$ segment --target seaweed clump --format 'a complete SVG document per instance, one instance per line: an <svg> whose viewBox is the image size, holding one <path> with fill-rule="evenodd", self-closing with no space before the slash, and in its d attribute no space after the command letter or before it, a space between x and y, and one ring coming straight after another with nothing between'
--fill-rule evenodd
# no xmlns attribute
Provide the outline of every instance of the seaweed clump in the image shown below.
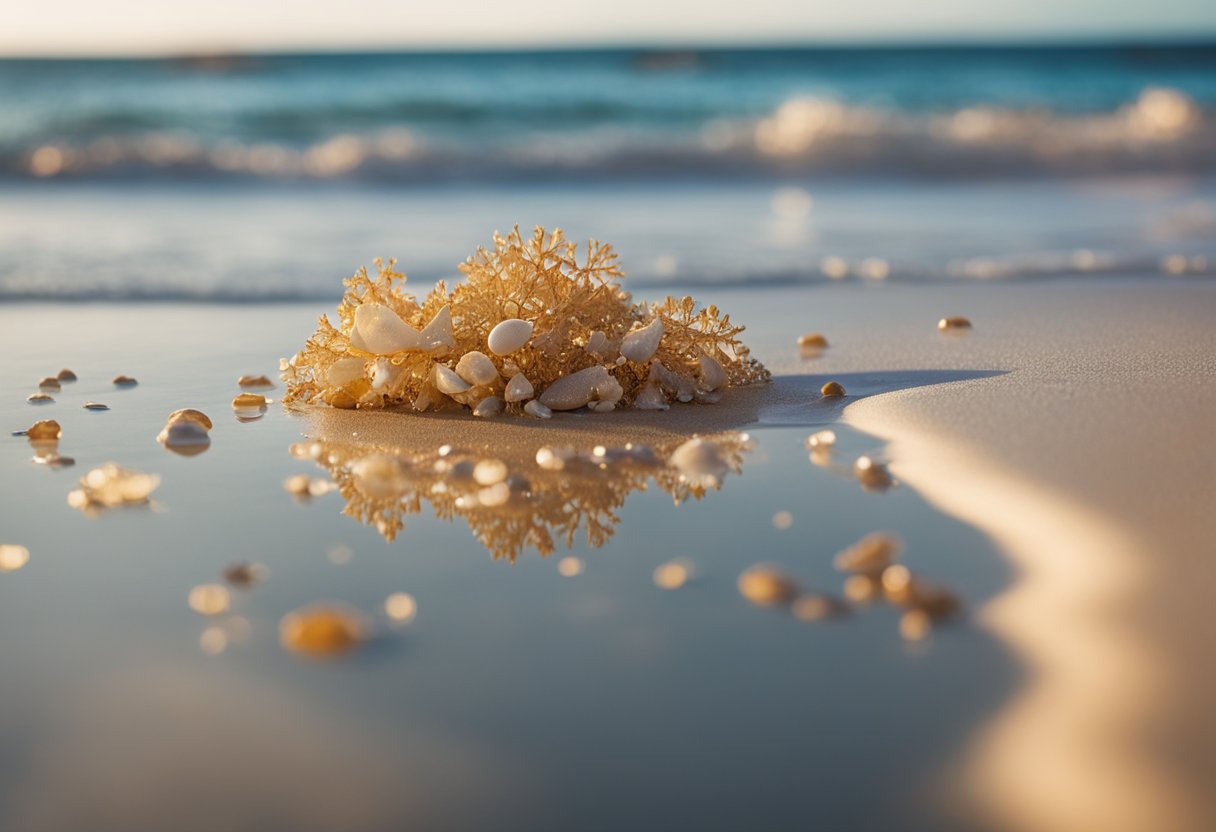
<svg viewBox="0 0 1216 832"><path fill-rule="evenodd" d="M468 408L478 415L523 414L546 419L554 410L665 409L673 402L715 402L725 388L767 381L771 376L738 338L743 329L713 305L701 307L690 297L668 298L658 303L636 303L618 284L623 274L611 245L591 240L582 252L557 229L550 233L541 228L525 239L517 227L507 235L495 235L492 249L480 248L459 267L466 278L450 292L442 281L421 300L405 290L405 275L395 271L395 261L376 261L377 275L361 269L347 281L335 324L325 315L301 351L280 363L288 401L321 403L340 408L410 407L418 411Z"/></svg>

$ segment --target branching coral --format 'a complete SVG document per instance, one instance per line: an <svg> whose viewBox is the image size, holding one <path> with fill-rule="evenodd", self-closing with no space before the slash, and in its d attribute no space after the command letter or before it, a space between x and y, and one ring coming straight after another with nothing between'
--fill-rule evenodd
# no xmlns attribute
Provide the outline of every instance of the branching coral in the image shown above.
<svg viewBox="0 0 1216 832"><path fill-rule="evenodd" d="M557 229L548 234L541 227L525 239L516 228L507 236L495 235L493 249L480 249L459 267L467 278L450 293L441 281L421 302L404 289L405 276L378 260L375 278L362 269L348 280L335 325L322 315L316 332L297 355L281 363L287 401L319 402L342 408L412 407L420 411L464 406L483 416L508 412L546 417L553 411L586 407L601 411L623 406L662 410L672 402L713 402L725 387L767 381L770 375L737 338L743 330L715 307L698 308L692 298L667 298L659 304L634 303L618 282L623 275L611 245L589 240L583 253ZM522 338L490 336L500 324Z"/></svg>

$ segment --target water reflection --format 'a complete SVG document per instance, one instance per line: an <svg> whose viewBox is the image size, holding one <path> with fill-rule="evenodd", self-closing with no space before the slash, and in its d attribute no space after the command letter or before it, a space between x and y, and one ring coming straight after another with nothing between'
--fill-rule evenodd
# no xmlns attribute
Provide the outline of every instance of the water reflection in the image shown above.
<svg viewBox="0 0 1216 832"><path fill-rule="evenodd" d="M619 511L631 493L647 489L652 482L679 503L719 490L728 473L741 473L745 454L752 449L752 440L744 433L726 432L692 439L677 437L653 445L639 443L550 446L538 442L504 445L489 452L446 445L435 447L384 446L317 439L292 445L289 452L298 459L314 461L327 472L346 503L344 513L375 529L389 542L405 527L405 518L429 506L436 516L451 522L460 516L493 557L514 560L529 546L546 557L561 545L570 549L582 536L592 549L606 545L620 521Z"/></svg>

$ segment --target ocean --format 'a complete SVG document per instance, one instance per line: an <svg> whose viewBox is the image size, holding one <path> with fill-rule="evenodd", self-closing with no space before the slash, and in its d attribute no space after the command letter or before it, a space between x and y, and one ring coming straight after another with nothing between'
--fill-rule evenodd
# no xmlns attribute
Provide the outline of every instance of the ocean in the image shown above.
<svg viewBox="0 0 1216 832"><path fill-rule="evenodd" d="M952 280L1159 272L1192 276L1216 271L1216 43L1094 46L672 50L623 49L561 52L229 56L147 60L0 60L0 299L245 300L333 298L340 278L376 256L395 257L415 281L454 277L457 265L496 230L539 224L613 241L635 287L810 282L839 279Z"/></svg>

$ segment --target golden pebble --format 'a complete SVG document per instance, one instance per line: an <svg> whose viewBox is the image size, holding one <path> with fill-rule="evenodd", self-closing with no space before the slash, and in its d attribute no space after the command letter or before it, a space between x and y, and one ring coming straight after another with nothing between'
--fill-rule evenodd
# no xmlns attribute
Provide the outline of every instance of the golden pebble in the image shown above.
<svg viewBox="0 0 1216 832"><path fill-rule="evenodd" d="M283 485L284 489L295 496L302 497L309 496L311 480L307 474L296 474L284 480Z"/></svg>
<svg viewBox="0 0 1216 832"><path fill-rule="evenodd" d="M871 601L877 596L881 589L880 582L875 578L867 575L855 574L846 579L843 587L845 596L850 600L856 603L863 603Z"/></svg>
<svg viewBox="0 0 1216 832"><path fill-rule="evenodd" d="M837 437L834 431L830 430L821 430L809 436L805 441L805 446L810 450L825 450L835 445Z"/></svg>
<svg viewBox="0 0 1216 832"><path fill-rule="evenodd" d="M787 511L779 511L773 515L772 522L775 528L779 530L785 530L790 528L793 524L793 516L791 512Z"/></svg>
<svg viewBox="0 0 1216 832"><path fill-rule="evenodd" d="M198 424L208 431L213 428L212 420L203 412L195 409L188 408L177 410L171 413L166 420L167 424L178 420L193 422Z"/></svg>
<svg viewBox="0 0 1216 832"><path fill-rule="evenodd" d="M417 603L413 596L404 592L395 592L387 597L384 603L384 609L387 616L396 624L405 624L410 622L417 616Z"/></svg>
<svg viewBox="0 0 1216 832"><path fill-rule="evenodd" d="M862 456L854 463L853 470L855 476L867 490L876 490L881 491L890 487L893 483L892 477L885 465L868 456Z"/></svg>
<svg viewBox="0 0 1216 832"><path fill-rule="evenodd" d="M905 602L912 596L913 586L913 580L910 570L904 565L892 565L883 570L881 577L881 582L884 594L887 600L893 603L900 604Z"/></svg>
<svg viewBox="0 0 1216 832"><path fill-rule="evenodd" d="M108 406L102 403L89 401L82 405L83 409L94 411L105 411L110 410Z"/></svg>
<svg viewBox="0 0 1216 832"><path fill-rule="evenodd" d="M41 391L57 392L61 390L61 385L58 379L54 377L48 377L41 379L38 385Z"/></svg>
<svg viewBox="0 0 1216 832"><path fill-rule="evenodd" d="M848 548L837 554L834 560L835 567L840 571L875 577L881 576L897 557L902 547L900 540L895 536L885 532L875 532L867 535Z"/></svg>
<svg viewBox="0 0 1216 832"><path fill-rule="evenodd" d="M30 551L24 546L13 544L0 544L0 572L10 572L19 570L27 564L30 558Z"/></svg>
<svg viewBox="0 0 1216 832"><path fill-rule="evenodd" d="M573 556L569 556L561 559L558 564L558 573L564 577L575 577L581 575L585 570L585 563L582 559Z"/></svg>
<svg viewBox="0 0 1216 832"><path fill-rule="evenodd" d="M265 580L269 573L268 568L261 564L249 562L232 563L224 569L222 575L225 581L234 586L244 588L251 587Z"/></svg>
<svg viewBox="0 0 1216 832"><path fill-rule="evenodd" d="M189 593L188 600L190 608L201 614L210 616L225 613L230 607L230 597L227 588L218 584L207 584L194 587Z"/></svg>
<svg viewBox="0 0 1216 832"><path fill-rule="evenodd" d="M845 388L838 382L834 381L830 381L821 388L821 394L825 397L842 397L846 395Z"/></svg>
<svg viewBox="0 0 1216 832"><path fill-rule="evenodd" d="M940 331L955 331L969 329L972 327L970 320L965 317L957 316L940 319L937 326Z"/></svg>
<svg viewBox="0 0 1216 832"><path fill-rule="evenodd" d="M662 589L673 590L683 587L690 579L692 575L692 563L687 559L681 558L658 565L653 573L653 580L655 585Z"/></svg>
<svg viewBox="0 0 1216 832"><path fill-rule="evenodd" d="M134 386L138 384L137 380L132 377L124 375L119 375L113 378L112 382L115 386L124 387Z"/></svg>
<svg viewBox="0 0 1216 832"><path fill-rule="evenodd" d="M803 349L811 350L826 349L829 345L825 336L819 333L809 333L799 337L797 341L798 346Z"/></svg>
<svg viewBox="0 0 1216 832"><path fill-rule="evenodd" d="M280 640L283 647L292 651L318 656L331 656L346 653L358 647L369 636L370 628L360 613L343 605L333 604L319 604L289 613L280 621Z"/></svg>
<svg viewBox="0 0 1216 832"><path fill-rule="evenodd" d="M247 409L260 408L266 406L267 402L266 398L262 394L246 393L240 393L232 401L232 407L235 409Z"/></svg>
<svg viewBox="0 0 1216 832"><path fill-rule="evenodd" d="M900 618L899 627L901 636L908 641L921 641L930 634L932 629L932 619L925 611L917 609L912 609L904 613Z"/></svg>
<svg viewBox="0 0 1216 832"><path fill-rule="evenodd" d="M61 382L71 382L77 380L77 375L70 369L65 368L60 370L56 377Z"/></svg>
<svg viewBox="0 0 1216 832"><path fill-rule="evenodd" d="M238 380L238 385L242 388L273 388L275 385L266 375L242 375Z"/></svg>
<svg viewBox="0 0 1216 832"><path fill-rule="evenodd" d="M62 431L58 422L54 420L41 420L34 423L26 432L27 438L31 441L50 441L57 440L61 437Z"/></svg>
<svg viewBox="0 0 1216 832"><path fill-rule="evenodd" d="M818 593L806 593L798 597L794 602L791 609L794 616L803 621L816 621L841 615L847 611L847 607L837 600L829 596Z"/></svg>
<svg viewBox="0 0 1216 832"><path fill-rule="evenodd" d="M27 397L27 402L34 404L47 404L52 403L56 400L47 393L41 392L37 392Z"/></svg>
<svg viewBox="0 0 1216 832"><path fill-rule="evenodd" d="M759 564L748 568L741 573L738 579L738 588L741 594L752 603L762 606L771 606L787 604L798 594L798 588L793 579L777 567L765 564Z"/></svg>

